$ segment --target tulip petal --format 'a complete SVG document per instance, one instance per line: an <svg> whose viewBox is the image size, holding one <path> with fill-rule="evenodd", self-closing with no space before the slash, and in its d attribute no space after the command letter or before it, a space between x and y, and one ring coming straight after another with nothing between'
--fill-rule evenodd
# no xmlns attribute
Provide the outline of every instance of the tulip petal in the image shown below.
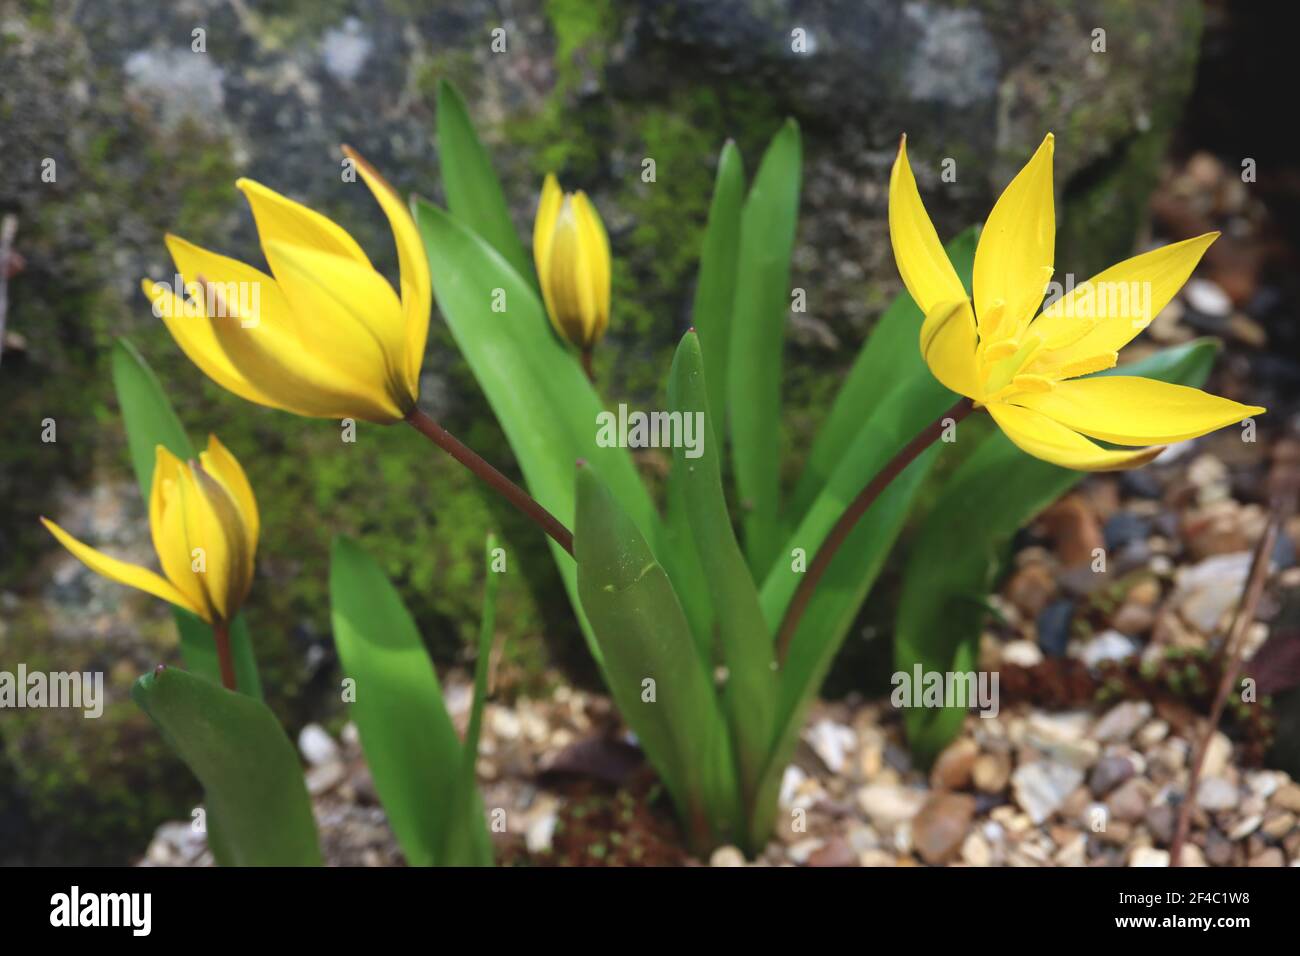
<svg viewBox="0 0 1300 956"><path fill-rule="evenodd" d="M584 191L579 191L573 198L573 209L577 223L580 240L585 253L584 258L588 264L596 315L596 325L589 338L592 344L602 338L608 325L611 293L611 257L608 237L598 214Z"/></svg>
<svg viewBox="0 0 1300 956"><path fill-rule="evenodd" d="M198 466L191 465L189 470L190 484L184 484L187 528L192 532L191 544L206 551L206 570L200 575L213 608L222 619L231 620L246 596L252 576L252 563L241 517L233 499L220 483Z"/></svg>
<svg viewBox="0 0 1300 956"><path fill-rule="evenodd" d="M534 261L548 315L554 315L554 304L551 288L549 264L556 223L563 203L563 193L554 174L549 172L545 179L535 218L533 239Z"/></svg>
<svg viewBox="0 0 1300 956"><path fill-rule="evenodd" d="M992 314L997 301L1002 300L1004 311L999 326L999 338L1018 334L1032 317L1042 300L1051 276L1054 257L1055 224L1052 167L1055 138L1049 133L1033 156L999 197L982 230L975 255L972 286L976 312L982 337L985 333L984 319Z"/></svg>
<svg viewBox="0 0 1300 956"><path fill-rule="evenodd" d="M394 188L362 157L349 147L343 146L344 153L355 162L358 170L388 219L394 236L400 269L401 302L405 316L405 340L403 372L410 396L417 396L432 307L432 288L428 257L408 206Z"/></svg>
<svg viewBox="0 0 1300 956"><path fill-rule="evenodd" d="M261 403L311 417L335 418L354 417L377 422L392 422L402 414L390 400L380 405L372 401L374 388L352 380L343 373L336 356L319 357L303 339L312 332L295 313L278 284L259 270L237 260L216 254L171 235L166 240L178 269L188 286L202 276L209 290L227 290L216 298L219 306L216 317L206 316L206 295L199 296L197 317L171 320L167 326L183 344L178 325L186 326L183 332L204 348L214 341L221 358L204 353L201 360L191 355L199 367L224 386L223 380L209 370L225 364L267 399ZM190 327L207 327L207 333L196 333Z"/></svg>
<svg viewBox="0 0 1300 956"><path fill-rule="evenodd" d="M976 330L969 300L963 297L960 301L938 303L926 316L920 331L920 349L924 359L934 375L946 387L970 398L979 398L981 393L976 360Z"/></svg>
<svg viewBox="0 0 1300 956"><path fill-rule="evenodd" d="M1038 364L1061 365L1120 350L1142 331L1165 307L1187 280L1206 250L1219 234L1212 232L1129 258L1099 273L1050 306L1033 324L1050 350L1043 355ZM1088 323L1091 329L1081 336L1071 334L1082 321ZM1062 347L1052 348L1053 339L1069 342Z"/></svg>
<svg viewBox="0 0 1300 956"><path fill-rule="evenodd" d="M244 194L252 212L263 249L272 241L319 249L354 261L369 269L371 265L365 253L347 232L327 217L281 194L247 178L239 178L235 185Z"/></svg>
<svg viewBox="0 0 1300 956"><path fill-rule="evenodd" d="M911 297L923 313L928 313L939 303L966 299L966 291L945 252L922 202L906 153L906 136L901 139L898 153L891 173L888 209L890 238L898 270Z"/></svg>
<svg viewBox="0 0 1300 956"><path fill-rule="evenodd" d="M595 267L592 254L585 244L579 227L574 198L565 199L557 220L549 254L548 269L554 308L548 311L558 333L568 341L582 348L589 348L594 342L599 320L594 282Z"/></svg>
<svg viewBox="0 0 1300 956"><path fill-rule="evenodd" d="M393 406L397 418L416 403L415 389L409 386L406 366L407 324L402 305L386 279L378 272L337 256L304 247L271 242L266 251L279 282L301 322L307 316L310 328L300 326L298 340L324 366L331 367L357 389L366 390L373 404Z"/></svg>
<svg viewBox="0 0 1300 956"><path fill-rule="evenodd" d="M253 490L241 465L229 450L213 435L209 435L208 449L200 454L200 462L206 472L218 480L225 488L237 506L244 527L251 557L255 558L260 532L260 516Z"/></svg>
<svg viewBox="0 0 1300 956"><path fill-rule="evenodd" d="M150 594L177 606L203 616L203 609L193 604L176 587L159 575L145 568L107 556L77 540L52 521L42 517L41 522L68 551L94 572L109 579Z"/></svg>
<svg viewBox="0 0 1300 956"><path fill-rule="evenodd" d="M149 504L149 521L152 540L164 575L195 606L206 607L206 595L192 572L190 550L183 523L176 505L176 487L186 466L164 446L158 445L155 450L155 462Z"/></svg>
<svg viewBox="0 0 1300 956"><path fill-rule="evenodd" d="M142 289L153 305L154 311L162 320L185 355L205 374L220 386L248 401L270 407L286 410L290 409L264 392L246 378L230 361L217 339L212 324L203 314L202 310L176 295L171 286L144 278ZM266 277L268 283L273 281Z"/></svg>
<svg viewBox="0 0 1300 956"><path fill-rule="evenodd" d="M1051 391L1017 396L1011 400L1018 405L1040 412L1067 427L1097 439L1127 445L1167 444L1191 439L1264 412L1262 407L1248 406L1186 386L1133 376L1106 376L1057 383Z"/></svg>
<svg viewBox="0 0 1300 956"><path fill-rule="evenodd" d="M988 411L1010 440L1029 455L1066 468L1087 471L1104 471L1134 468L1149 461L1162 451L1162 447L1146 448L1133 451L1116 451L1104 449L1078 433L1034 410L998 402L987 405Z"/></svg>

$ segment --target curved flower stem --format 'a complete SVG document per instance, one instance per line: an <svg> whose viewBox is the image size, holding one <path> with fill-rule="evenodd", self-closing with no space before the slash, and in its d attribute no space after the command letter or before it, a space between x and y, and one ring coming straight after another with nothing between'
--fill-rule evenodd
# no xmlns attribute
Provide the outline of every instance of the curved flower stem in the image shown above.
<svg viewBox="0 0 1300 956"><path fill-rule="evenodd" d="M404 417L407 422L454 458L501 495L540 528L572 556L573 552L573 537L570 531L526 492L495 469L470 448L462 443L426 414L415 407Z"/></svg>
<svg viewBox="0 0 1300 956"><path fill-rule="evenodd" d="M593 350L590 348L584 348L581 352L581 361L582 367L590 383L594 386L596 383L596 378L593 363Z"/></svg>
<svg viewBox="0 0 1300 956"><path fill-rule="evenodd" d="M1245 633L1255 619L1256 612L1268 575L1269 567L1281 521L1276 513L1270 519L1256 546L1246 583L1230 628L1220 652L1223 662L1221 678L1202 737L1196 747L1186 789L1179 805L1174 835L1170 847L1170 866L1182 866L1182 849L1189 831L1192 808L1196 802L1201 774L1208 747L1221 721L1229 697L1240 672L1245 644Z"/></svg>
<svg viewBox="0 0 1300 956"><path fill-rule="evenodd" d="M866 485L842 514L822 543L788 607L776 639L777 661L784 664L791 642L814 591L837 552L861 518L890 483L941 435L949 420L955 423L966 417L974 408L970 398L962 398L910 441Z"/></svg>
<svg viewBox="0 0 1300 956"><path fill-rule="evenodd" d="M219 619L214 621L212 625L214 638L218 655L223 686L229 691L237 691L237 684L230 643L228 622Z"/></svg>

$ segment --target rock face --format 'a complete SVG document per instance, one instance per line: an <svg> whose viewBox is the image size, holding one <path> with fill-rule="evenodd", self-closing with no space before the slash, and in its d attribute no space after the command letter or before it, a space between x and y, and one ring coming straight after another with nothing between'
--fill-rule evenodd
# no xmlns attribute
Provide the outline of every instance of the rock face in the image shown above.
<svg viewBox="0 0 1300 956"><path fill-rule="evenodd" d="M267 690L298 725L339 707L335 695L304 697L306 686L334 686L323 583L330 535L339 530L379 543L440 658L451 659L476 619L477 587L441 586L474 578L483 529L498 529L530 585L507 621L510 652L535 661L539 632L573 672L591 674L543 541L447 462L384 430L362 430L366 454L342 453L333 427L251 407L202 380L148 311L138 281L171 273L161 236L169 230L215 250L258 261L254 232L232 181L247 174L342 221L382 269L396 273L392 240L365 189L341 185L338 143L353 143L402 189L441 199L433 131L437 81L449 77L463 89L525 236L542 176L550 168L590 192L605 216L618 260L613 326L603 357L627 399L652 401L662 387L669 347L685 327L717 152L726 137L736 138L751 176L765 143L787 113L801 121L807 166L792 283L808 290L809 311L791 324L786 391L790 427L816 422L827 392L815 384L846 369L875 316L900 287L885 234L886 181L901 130L909 133L915 170L945 237L983 217L1000 189L1049 129L1056 133L1060 272L1087 273L1128 252L1160 152L1190 81L1199 30L1197 3L1131 4L1115 0L925 2L673 0L650 4L519 1L508 8L478 0L451 5L203 2L28 5L0 0L0 150L10 174L0 178L0 211L16 211L27 270L11 285L9 329L27 339L25 352L4 356L0 441L7 454L0 518L0 593L23 624L21 654L58 638L66 667L101 651L79 644L91 633L125 666L115 699L170 640L166 610L108 589L93 616L69 596L90 587L33 520L77 511L92 486L114 485L133 495L105 357L112 335L128 334L156 369L191 432L214 431L242 457L263 500L263 562L251 605ZM421 401L492 460L509 468L509 451L440 321L434 319ZM83 527L90 541L148 550L144 524L106 527L95 518ZM32 422L56 419L61 454L38 453ZM75 770L33 762L27 771L58 792ZM179 815L194 797L186 790L138 825L142 836L166 809ZM789 427L791 460L801 455L814 429ZM57 814L37 827L54 846L69 817ZM126 738L153 738L128 706ZM17 749L52 755L35 730ZM656 159L657 181L641 181L643 159ZM955 181L940 181L943 160L954 160ZM71 833L69 847L94 844ZM500 27L506 50L491 46Z"/></svg>

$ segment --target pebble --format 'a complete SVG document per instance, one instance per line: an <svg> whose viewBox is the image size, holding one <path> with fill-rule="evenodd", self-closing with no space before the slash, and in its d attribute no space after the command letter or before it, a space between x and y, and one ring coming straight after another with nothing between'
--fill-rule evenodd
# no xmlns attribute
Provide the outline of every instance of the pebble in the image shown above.
<svg viewBox="0 0 1300 956"><path fill-rule="evenodd" d="M829 770L836 774L840 773L846 765L849 755L856 749L857 737L852 728L823 718L813 725L805 734L805 738Z"/></svg>
<svg viewBox="0 0 1300 956"><path fill-rule="evenodd" d="M1206 834L1205 845L1205 855L1210 864L1216 866L1227 866L1233 864L1234 846L1219 830L1211 828Z"/></svg>
<svg viewBox="0 0 1300 956"><path fill-rule="evenodd" d="M1241 595L1252 556L1247 551L1209 557L1192 566L1179 569L1176 576L1176 586L1170 598L1170 606L1177 610L1184 619L1203 633L1213 633L1226 612L1235 605Z"/></svg>
<svg viewBox="0 0 1300 956"><path fill-rule="evenodd" d="M310 795L316 796L330 792L340 784L346 777L346 769L340 760L309 768L305 776L306 787Z"/></svg>
<svg viewBox="0 0 1300 956"><path fill-rule="evenodd" d="M1176 829L1177 809L1166 803L1151 806L1147 812L1145 819L1146 826L1158 844L1165 845L1171 843Z"/></svg>
<svg viewBox="0 0 1300 956"><path fill-rule="evenodd" d="M1229 810L1236 806L1239 798L1237 788L1233 783L1222 777L1204 777L1200 782L1197 793L1197 805L1206 810L1215 811Z"/></svg>
<svg viewBox="0 0 1300 956"><path fill-rule="evenodd" d="M943 750L935 761L930 774L931 787L935 789L960 790L968 788L971 782L974 765L979 755L979 747L971 738L959 738Z"/></svg>
<svg viewBox="0 0 1300 956"><path fill-rule="evenodd" d="M1083 782L1083 772L1075 767L1046 761L1032 761L1018 767L1012 775L1012 790L1017 803L1028 815L1034 824L1042 824L1057 810L1073 790Z"/></svg>
<svg viewBox="0 0 1300 956"><path fill-rule="evenodd" d="M1251 867L1282 867L1287 864L1282 850L1276 847L1271 847L1263 850L1251 858L1247 864Z"/></svg>
<svg viewBox="0 0 1300 956"><path fill-rule="evenodd" d="M1050 568L1043 562L1037 561L1023 566L1013 574L1005 589L1006 596L1016 608L1029 618L1035 618L1051 600L1056 593L1056 578Z"/></svg>
<svg viewBox="0 0 1300 956"><path fill-rule="evenodd" d="M1259 829L1263 819L1260 814L1253 814L1242 819L1228 831L1228 838L1233 841L1239 841L1243 840Z"/></svg>
<svg viewBox="0 0 1300 956"><path fill-rule="evenodd" d="M1151 717L1153 710L1152 705L1145 701L1123 701L1113 707L1099 719L1093 728L1091 736L1098 741L1104 743L1128 741L1138 729Z"/></svg>
<svg viewBox="0 0 1300 956"><path fill-rule="evenodd" d="M1036 618L1036 628L1039 647L1047 657L1058 658L1065 656L1069 640L1069 629L1074 609L1074 602L1069 599L1059 599L1048 604Z"/></svg>
<svg viewBox="0 0 1300 956"><path fill-rule="evenodd" d="M1111 628L1095 636L1080 648L1079 657L1090 667L1096 667L1106 661L1119 661L1135 655L1139 649L1136 643L1129 637Z"/></svg>
<svg viewBox="0 0 1300 956"><path fill-rule="evenodd" d="M1290 782L1275 791L1271 801L1273 805L1296 814L1300 814L1300 783Z"/></svg>
<svg viewBox="0 0 1300 956"><path fill-rule="evenodd" d="M332 737L319 724L311 723L304 726L298 736L298 746L303 757L311 766L319 766L338 761L340 757L339 747Z"/></svg>
<svg viewBox="0 0 1300 956"><path fill-rule="evenodd" d="M1181 850L1181 865L1185 867L1198 868L1208 867L1209 864L1202 850L1196 844L1188 842L1184 844Z"/></svg>
<svg viewBox="0 0 1300 956"><path fill-rule="evenodd" d="M859 865L859 855L846 840L837 837L828 841L820 848L812 853L807 860L807 865L811 867L855 867Z"/></svg>
<svg viewBox="0 0 1300 956"><path fill-rule="evenodd" d="M1128 823L1136 823L1144 818L1149 807L1150 799L1147 782L1140 778L1133 778L1126 781L1107 797L1105 801L1110 818Z"/></svg>
<svg viewBox="0 0 1300 956"><path fill-rule="evenodd" d="M972 768L972 777L976 789L985 794L999 794L1007 788L1011 773L1011 761L1008 755L1001 753L983 753L976 760Z"/></svg>
<svg viewBox="0 0 1300 956"><path fill-rule="evenodd" d="M1148 722L1137 732L1133 739L1135 744L1143 750L1147 750L1157 745L1169 735L1170 725L1164 720L1156 719Z"/></svg>
<svg viewBox="0 0 1300 956"><path fill-rule="evenodd" d="M1043 661L1044 655L1039 645L1027 640L1015 640L1007 643L1001 648L1001 659L1003 663L1024 668L1032 668Z"/></svg>
<svg viewBox="0 0 1300 956"><path fill-rule="evenodd" d="M1168 851L1162 850L1147 846L1135 846L1129 854L1128 867L1168 867L1170 863L1170 855Z"/></svg>
<svg viewBox="0 0 1300 956"><path fill-rule="evenodd" d="M858 789L857 798L859 806L871 822L881 827L892 827L913 818L921 808L926 798L926 791L885 784L871 784Z"/></svg>
<svg viewBox="0 0 1300 956"><path fill-rule="evenodd" d="M1127 636L1134 637L1148 633L1154 625L1156 618L1156 613L1152 608L1127 600L1112 617L1111 624L1114 629Z"/></svg>
<svg viewBox="0 0 1300 956"><path fill-rule="evenodd" d="M709 863L710 867L744 867L746 862L743 854L736 846L726 845L714 850L710 857Z"/></svg>
<svg viewBox="0 0 1300 956"><path fill-rule="evenodd" d="M1089 788L1094 796L1102 797L1133 776L1135 769L1132 761L1123 756L1105 756L1093 768L1088 781Z"/></svg>
<svg viewBox="0 0 1300 956"><path fill-rule="evenodd" d="M930 865L944 865L957 855L973 819L976 807L975 800L968 795L945 792L934 792L912 821L911 831L913 847L923 860Z"/></svg>
<svg viewBox="0 0 1300 956"><path fill-rule="evenodd" d="M1211 737L1206 749L1201 772L1203 778L1222 776L1228 767L1232 756L1233 746L1229 738L1220 731L1216 731Z"/></svg>
<svg viewBox="0 0 1300 956"><path fill-rule="evenodd" d="M1211 280L1196 277L1189 280L1183 287L1184 296L1190 307L1206 317L1227 318L1233 309L1231 300L1221 287Z"/></svg>
<svg viewBox="0 0 1300 956"><path fill-rule="evenodd" d="M963 841L961 849L961 859L969 865L979 867L991 866L993 862L993 850L986 838L977 831L972 831Z"/></svg>
<svg viewBox="0 0 1300 956"><path fill-rule="evenodd" d="M530 853L540 854L551 850L553 843L553 838L559 815L552 809L537 814L529 823L525 835L526 847ZM714 852L715 859L720 852L730 849L740 856L740 851L734 847L724 847ZM741 855L741 861L738 865L743 865L743 855ZM713 863L711 858L711 865L719 865Z"/></svg>

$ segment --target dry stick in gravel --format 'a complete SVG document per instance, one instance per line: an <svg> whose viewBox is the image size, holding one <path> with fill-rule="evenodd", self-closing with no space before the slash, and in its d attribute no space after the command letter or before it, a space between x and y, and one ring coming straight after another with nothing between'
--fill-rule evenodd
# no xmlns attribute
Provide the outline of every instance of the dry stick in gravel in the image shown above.
<svg viewBox="0 0 1300 956"><path fill-rule="evenodd" d="M1211 740L1219 725L1229 696L1241 667L1245 633L1252 622L1268 576L1267 572L1281 521L1279 511L1275 508L1256 547L1241 600L1222 650L1224 664L1220 682L1204 734L1198 744L1184 795L1179 807L1176 827L1170 850L1170 866L1182 866L1181 853L1189 828L1192 807L1195 801L1204 760Z"/></svg>

